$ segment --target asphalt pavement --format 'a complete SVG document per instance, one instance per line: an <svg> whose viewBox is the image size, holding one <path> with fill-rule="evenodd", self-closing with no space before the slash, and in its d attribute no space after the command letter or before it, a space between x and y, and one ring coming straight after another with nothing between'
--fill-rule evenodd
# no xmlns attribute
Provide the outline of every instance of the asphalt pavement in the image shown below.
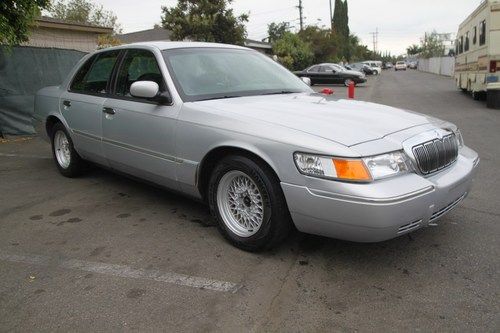
<svg viewBox="0 0 500 333"><path fill-rule="evenodd" d="M500 331L500 188L500 111L487 109L485 105L456 90L450 78L413 71L399 72L385 71L356 89L356 98L425 113L454 122L460 127L467 145L478 151L481 160L474 188L466 200L442 219L438 227L426 228L396 239L376 244L360 244L296 233L280 247L270 252L255 254L244 252L231 246L219 235L204 205L170 192L96 168L82 178L68 179L59 175L51 158L49 145L37 138L10 138L0 142L0 331L116 331L120 330L197 332L202 331L249 332L398 331ZM336 97L346 96L346 87L334 86Z"/></svg>

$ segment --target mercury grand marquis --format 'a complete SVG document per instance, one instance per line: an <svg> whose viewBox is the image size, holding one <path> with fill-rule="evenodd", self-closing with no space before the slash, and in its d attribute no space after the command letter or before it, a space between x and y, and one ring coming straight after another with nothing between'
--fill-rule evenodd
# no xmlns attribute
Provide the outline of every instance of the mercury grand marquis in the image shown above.
<svg viewBox="0 0 500 333"><path fill-rule="evenodd" d="M145 180L206 202L223 236L235 246L251 251L270 248L285 238L294 225L301 232L360 242L375 242L387 240L433 224L468 195L479 158L476 152L464 145L461 133L454 124L425 115L383 105L322 95L311 90L307 79L302 80L265 55L243 47L219 44L186 42L153 42L126 45L98 51L83 58L61 85L40 89L35 98L34 124L39 133L51 142L54 159L59 172L66 177L82 175L88 162Z"/></svg>

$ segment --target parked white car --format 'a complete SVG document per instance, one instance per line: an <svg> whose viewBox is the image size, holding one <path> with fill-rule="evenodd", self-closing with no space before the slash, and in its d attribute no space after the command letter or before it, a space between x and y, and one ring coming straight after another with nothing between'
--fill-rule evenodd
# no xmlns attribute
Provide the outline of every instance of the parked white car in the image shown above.
<svg viewBox="0 0 500 333"><path fill-rule="evenodd" d="M395 67L395 71L401 70L405 70L406 72L407 66L405 61L397 61Z"/></svg>
<svg viewBox="0 0 500 333"><path fill-rule="evenodd" d="M365 61L363 63L369 66L373 69L374 73L372 74L376 75L379 75L382 71L381 64L378 63L380 62L374 61Z"/></svg>

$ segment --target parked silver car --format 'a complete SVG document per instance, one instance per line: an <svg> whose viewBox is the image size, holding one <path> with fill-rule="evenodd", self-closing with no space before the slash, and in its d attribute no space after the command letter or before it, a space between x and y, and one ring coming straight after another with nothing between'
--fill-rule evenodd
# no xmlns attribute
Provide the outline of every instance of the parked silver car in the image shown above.
<svg viewBox="0 0 500 333"><path fill-rule="evenodd" d="M377 104L325 96L315 92L299 78L267 57L247 48L210 43L157 42L128 45L102 50L84 57L62 85L42 89L36 94L34 122L39 133L51 141L57 169L68 178L80 175L88 161L150 181L207 202L222 234L233 244L248 251L272 247L285 237L293 224L302 232L361 242L383 241L412 231L430 224L457 205L469 193L474 172L479 161L478 154L463 144L462 136L455 125L428 116Z"/></svg>

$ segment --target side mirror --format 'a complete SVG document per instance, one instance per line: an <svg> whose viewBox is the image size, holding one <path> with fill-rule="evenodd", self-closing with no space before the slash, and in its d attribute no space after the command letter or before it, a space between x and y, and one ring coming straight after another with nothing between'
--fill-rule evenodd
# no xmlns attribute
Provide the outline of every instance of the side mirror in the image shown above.
<svg viewBox="0 0 500 333"><path fill-rule="evenodd" d="M310 78L308 77L301 77L302 81L309 86L311 86L311 82L312 83Z"/></svg>
<svg viewBox="0 0 500 333"><path fill-rule="evenodd" d="M133 97L140 98L144 98L148 99L153 98L157 96L159 92L159 87L157 83L152 81L136 81L131 85L130 89L130 93Z"/></svg>

